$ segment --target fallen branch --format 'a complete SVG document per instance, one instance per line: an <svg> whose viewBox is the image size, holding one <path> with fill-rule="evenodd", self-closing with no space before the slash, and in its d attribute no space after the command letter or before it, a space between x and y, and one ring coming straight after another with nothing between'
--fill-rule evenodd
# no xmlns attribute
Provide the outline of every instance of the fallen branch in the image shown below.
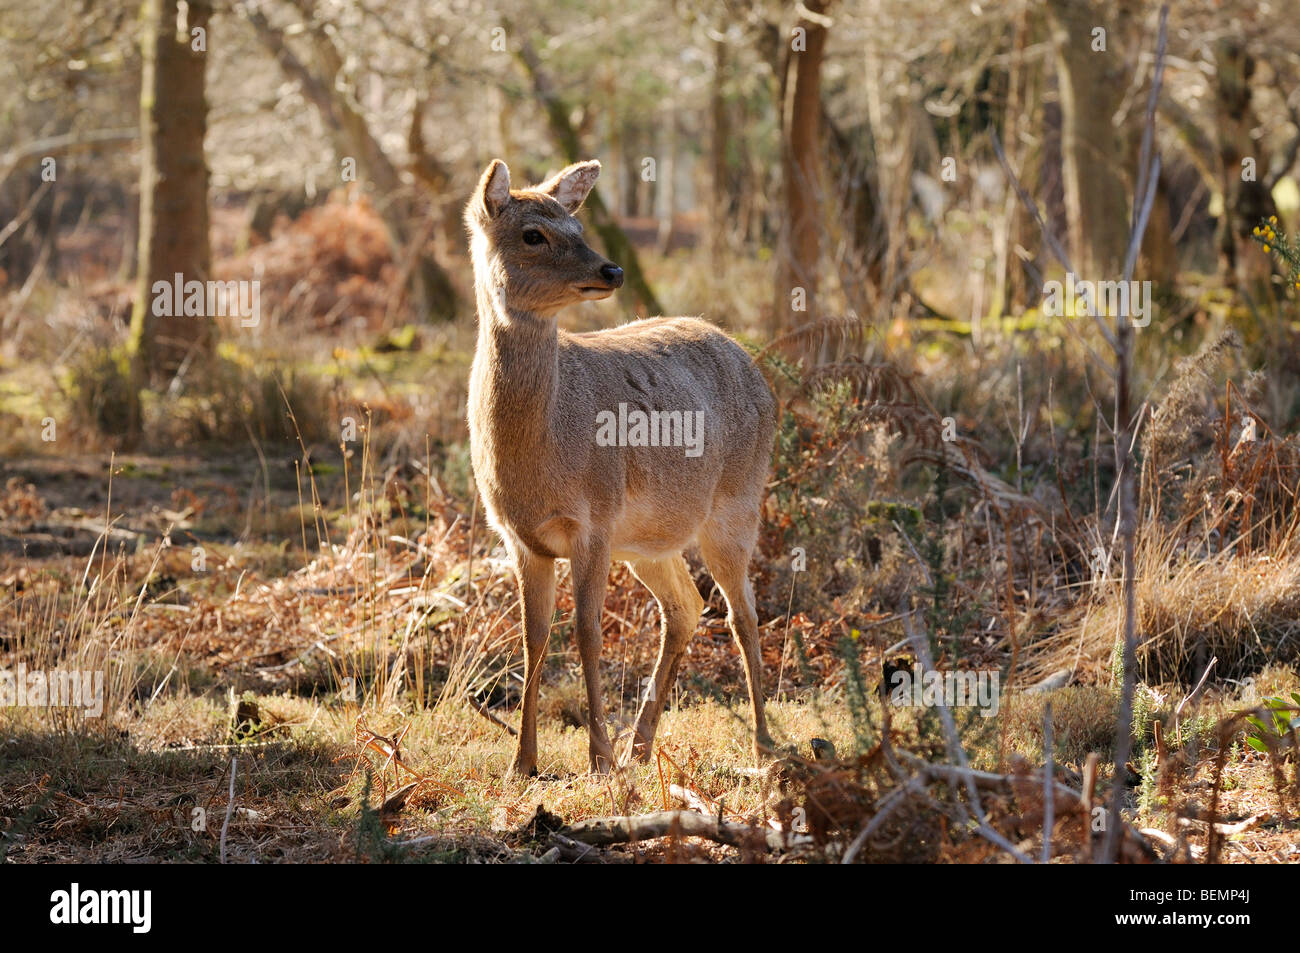
<svg viewBox="0 0 1300 953"><path fill-rule="evenodd" d="M630 863L634 861L633 856L599 851L589 844L580 843L557 832L550 834L551 850L558 851L559 858L569 863L585 863L589 864L610 863Z"/></svg>
<svg viewBox="0 0 1300 953"><path fill-rule="evenodd" d="M1215 821L1197 815L1199 812L1191 813L1178 817L1178 823L1180 827L1190 827L1194 823L1212 826L1215 833L1225 836L1230 836L1244 832L1258 825L1261 819L1261 814L1254 814L1235 823L1230 823Z"/></svg>
<svg viewBox="0 0 1300 953"><path fill-rule="evenodd" d="M563 829L561 835L577 842L595 846L630 843L670 836L699 837L732 847L763 845L767 850L783 850L796 843L811 840L807 838L788 838L775 831L766 831L752 826L723 821L690 810L658 812L644 815L599 817L578 822Z"/></svg>
<svg viewBox="0 0 1300 953"><path fill-rule="evenodd" d="M1204 855L1204 848L1193 845L1187 844L1183 838L1175 838L1166 832L1153 828L1142 828L1139 833L1161 844L1167 850L1166 859L1171 859L1177 856L1178 851L1185 849L1191 860L1196 860Z"/></svg>

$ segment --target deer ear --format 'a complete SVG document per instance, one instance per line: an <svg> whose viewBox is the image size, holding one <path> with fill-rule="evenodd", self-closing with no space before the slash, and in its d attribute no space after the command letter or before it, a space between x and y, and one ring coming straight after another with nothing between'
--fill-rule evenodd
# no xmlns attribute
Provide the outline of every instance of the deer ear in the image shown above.
<svg viewBox="0 0 1300 953"><path fill-rule="evenodd" d="M487 219L495 217L510 200L510 175L507 165L499 159L494 159L484 171L470 206Z"/></svg>
<svg viewBox="0 0 1300 953"><path fill-rule="evenodd" d="M534 190L551 196L557 201L571 214L576 213L592 189L601 169L600 161L588 160L567 167L540 185Z"/></svg>

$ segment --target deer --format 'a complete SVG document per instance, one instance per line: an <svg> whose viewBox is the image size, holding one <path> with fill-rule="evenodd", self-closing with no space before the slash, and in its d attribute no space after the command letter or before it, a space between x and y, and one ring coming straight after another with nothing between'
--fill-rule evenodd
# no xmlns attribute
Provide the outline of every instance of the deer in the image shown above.
<svg viewBox="0 0 1300 953"><path fill-rule="evenodd" d="M510 775L536 776L539 684L554 613L557 559L569 560L574 606L573 630L586 690L590 770L598 774L649 759L661 713L705 604L682 552L694 544L728 606L727 623L743 659L752 718L754 757L771 751L764 713L758 619L748 569L757 541L777 419L775 398L764 376L744 348L712 324L692 317L654 317L582 334L559 329L557 312L571 304L608 298L624 283L623 269L588 247L578 213L602 168L597 160L579 161L532 188L512 189L507 163L495 158L485 169L466 209L479 326L467 397L472 470L488 521L510 556L521 596L524 659L521 723ZM625 757L618 764L607 732L600 666L602 613L612 562L623 561L658 603L661 645ZM701 438L683 451L671 422L691 417ZM624 423L638 413L669 440L652 440Z"/></svg>

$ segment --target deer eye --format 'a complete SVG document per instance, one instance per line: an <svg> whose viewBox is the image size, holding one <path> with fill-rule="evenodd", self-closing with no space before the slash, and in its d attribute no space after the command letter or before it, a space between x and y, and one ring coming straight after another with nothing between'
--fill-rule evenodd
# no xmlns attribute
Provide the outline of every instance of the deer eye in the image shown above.
<svg viewBox="0 0 1300 953"><path fill-rule="evenodd" d="M546 238L538 229L528 229L523 232L523 241L529 245L537 245L546 243Z"/></svg>

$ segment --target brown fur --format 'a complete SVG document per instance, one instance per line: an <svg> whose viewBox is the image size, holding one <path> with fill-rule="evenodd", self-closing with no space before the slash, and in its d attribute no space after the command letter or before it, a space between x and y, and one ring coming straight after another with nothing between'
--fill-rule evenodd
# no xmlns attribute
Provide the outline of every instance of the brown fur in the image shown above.
<svg viewBox="0 0 1300 953"><path fill-rule="evenodd" d="M680 660L704 606L681 552L695 542L729 606L729 624L745 661L758 755L766 744L757 620L747 569L756 541L776 422L775 401L765 380L743 348L703 320L659 317L583 335L557 330L556 311L569 303L609 296L622 282L621 271L586 245L575 213L595 182L599 162L577 163L533 189L511 191L507 166L496 159L486 170L466 211L473 253L480 332L468 390L473 471L491 525L500 533L514 560L521 593L525 635L525 691L514 773L535 774L538 682L554 609L554 559L570 559L575 599L575 629L588 696L590 764L597 772L611 769L615 756L607 735L599 666L601 612L611 559L625 560L658 601L662 620L662 646L653 676L654 690L641 705L630 755L645 761ZM620 402L632 409L703 412L703 440L698 457L669 446L601 446L596 439L598 413L617 412Z"/></svg>

